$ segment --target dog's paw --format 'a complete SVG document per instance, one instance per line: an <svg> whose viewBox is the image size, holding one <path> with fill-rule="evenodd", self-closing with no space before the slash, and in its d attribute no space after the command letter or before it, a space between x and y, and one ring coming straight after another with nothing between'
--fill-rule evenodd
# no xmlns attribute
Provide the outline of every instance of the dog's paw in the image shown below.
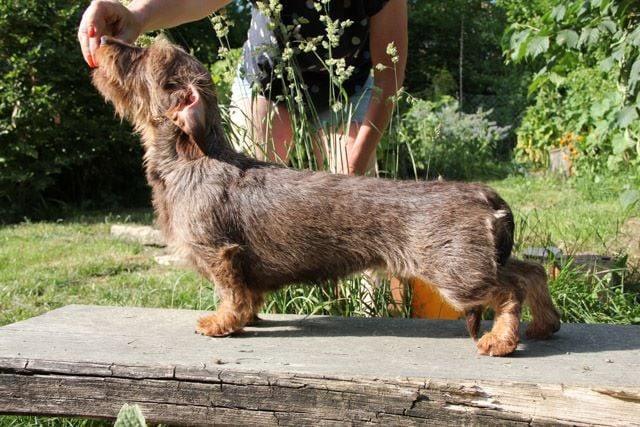
<svg viewBox="0 0 640 427"><path fill-rule="evenodd" d="M518 338L512 339L504 337L500 337L496 334L492 332L487 332L478 342L477 346L479 354L493 356L506 356L514 352L518 344Z"/></svg>
<svg viewBox="0 0 640 427"><path fill-rule="evenodd" d="M560 328L560 322L558 318L556 320L545 323L534 320L534 321L530 323L526 330L525 334L528 339L546 339L550 337L553 333L557 332Z"/></svg>
<svg viewBox="0 0 640 427"><path fill-rule="evenodd" d="M212 314L212 315L201 317L198 322L195 332L204 335L214 337L224 337L241 331L242 327L235 322L228 318L228 316L220 316L217 314Z"/></svg>

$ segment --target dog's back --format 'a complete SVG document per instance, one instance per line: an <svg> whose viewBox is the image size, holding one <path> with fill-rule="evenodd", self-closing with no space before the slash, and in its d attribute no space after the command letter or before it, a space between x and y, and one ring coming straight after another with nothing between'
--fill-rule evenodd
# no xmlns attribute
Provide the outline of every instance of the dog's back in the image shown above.
<svg viewBox="0 0 640 427"><path fill-rule="evenodd" d="M483 185L443 182L390 181L371 178L355 178L324 173L265 167L259 164L239 172L212 161L200 180L194 180L188 190L181 181L179 191L174 191L169 206L179 207L173 215L183 246L213 246L222 241L237 243L242 247L243 270L248 282L265 289L275 289L290 283L336 279L367 268L382 269L404 276L421 276L442 285L443 289L460 289L459 277L477 277L478 281L496 280L497 266L505 263L511 253L513 230L513 217L507 204L491 189ZM467 298L458 298L451 291L449 297L462 307ZM179 211L185 206L193 206L187 217Z"/></svg>

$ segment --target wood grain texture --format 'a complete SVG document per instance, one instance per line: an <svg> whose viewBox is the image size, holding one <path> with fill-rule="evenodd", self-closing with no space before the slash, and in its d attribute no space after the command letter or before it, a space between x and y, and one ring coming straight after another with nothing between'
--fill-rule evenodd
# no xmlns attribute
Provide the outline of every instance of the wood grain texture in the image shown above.
<svg viewBox="0 0 640 427"><path fill-rule="evenodd" d="M251 425L376 425L509 424L640 425L640 328L633 326L565 325L555 339L542 342L525 342L512 358L498 359L476 356L472 341L464 336L463 322L401 319L357 319L326 317L270 316L240 336L213 340L192 333L199 311L78 306L69 306L36 318L0 328L0 413L57 415L113 419L124 403L140 405L148 421L184 425L238 424Z"/></svg>

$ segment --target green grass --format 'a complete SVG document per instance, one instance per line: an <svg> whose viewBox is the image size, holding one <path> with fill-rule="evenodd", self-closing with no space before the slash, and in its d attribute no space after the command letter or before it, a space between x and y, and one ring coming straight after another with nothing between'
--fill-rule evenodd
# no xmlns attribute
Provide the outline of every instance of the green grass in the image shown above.
<svg viewBox="0 0 640 427"><path fill-rule="evenodd" d="M539 246L554 245L562 248L565 254L574 254L582 252L619 253L627 250L621 228L630 217L637 215L637 211L625 212L618 201L619 195L628 182L626 177L610 177L605 179L579 178L568 180L553 177L535 178L519 176L505 179L501 181L490 182L512 206L517 221L516 252L526 246Z"/></svg>
<svg viewBox="0 0 640 427"><path fill-rule="evenodd" d="M153 256L160 253L159 249L128 243L112 238L109 233L111 223L127 221L126 217L95 214L91 216L53 222L25 223L0 228L0 325L30 317L69 304L130 305L152 307L168 307L202 309L211 309L214 304L212 285L190 270L163 267L156 264Z"/></svg>
<svg viewBox="0 0 640 427"><path fill-rule="evenodd" d="M4 416L0 416L0 427L103 427L112 426L113 422L90 420L68 419L41 417L24 417Z"/></svg>

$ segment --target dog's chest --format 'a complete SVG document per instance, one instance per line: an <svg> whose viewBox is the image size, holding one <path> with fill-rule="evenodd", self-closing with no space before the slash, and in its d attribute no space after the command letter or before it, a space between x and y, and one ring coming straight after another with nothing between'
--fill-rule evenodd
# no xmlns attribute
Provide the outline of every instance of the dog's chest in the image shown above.
<svg viewBox="0 0 640 427"><path fill-rule="evenodd" d="M220 217L221 192L218 186L211 185L206 182L191 182L184 180L175 185L168 181L164 193L165 204L168 215L166 227L166 233L175 246L186 248L203 245L210 246L215 242L220 240L224 221Z"/></svg>

